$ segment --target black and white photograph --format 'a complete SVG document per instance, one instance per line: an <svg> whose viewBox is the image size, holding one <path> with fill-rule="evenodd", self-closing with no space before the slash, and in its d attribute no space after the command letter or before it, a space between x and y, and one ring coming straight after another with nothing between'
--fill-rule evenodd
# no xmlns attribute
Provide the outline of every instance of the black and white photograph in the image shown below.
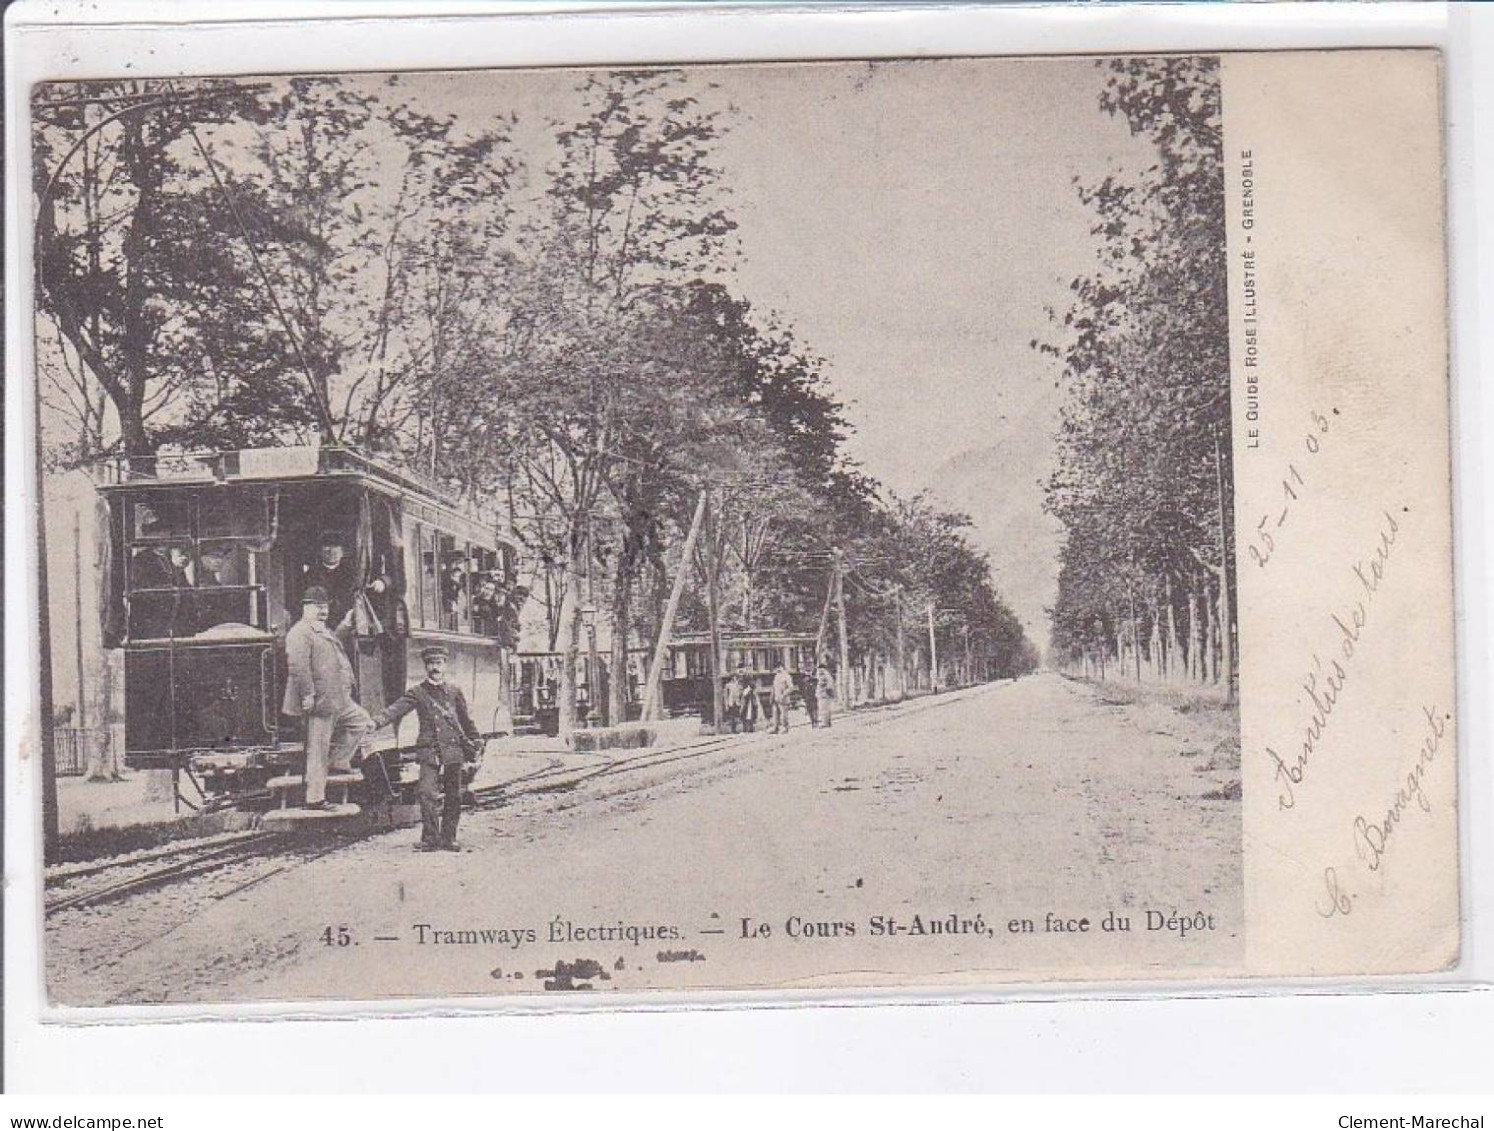
<svg viewBox="0 0 1494 1131"><path fill-rule="evenodd" d="M66 1007L706 991L991 987L1016 982L1216 978L1244 971L1241 695L1236 536L1226 181L1219 57L1162 55L537 69L51 82L32 89L45 851L43 956L49 1000Z"/></svg>

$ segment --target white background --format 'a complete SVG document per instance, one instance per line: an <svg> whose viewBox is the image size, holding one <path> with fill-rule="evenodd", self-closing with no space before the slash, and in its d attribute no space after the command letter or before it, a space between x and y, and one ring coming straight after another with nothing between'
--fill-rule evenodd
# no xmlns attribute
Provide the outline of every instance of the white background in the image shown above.
<svg viewBox="0 0 1494 1131"><path fill-rule="evenodd" d="M6 1089L51 1092L758 1089L1109 1091L1488 1090L1494 1070L1494 996L1487 989L1174 999L1008 1001L997 1004L745 1009L308 1021L190 1022L79 1027L39 1024L39 781L23 751L35 712L30 359L24 200L7 199L6 582ZM621 61L1273 47L1432 44L1447 49L1459 554L1461 722L1469 972L1491 978L1491 833L1488 619L1491 483L1479 442L1494 433L1491 396L1479 390L1480 358L1494 357L1494 326L1478 299L1494 289L1494 9L1423 4L879 11L779 15L731 10L679 15L550 16L478 21L495 6L443 4L444 17L413 24L347 18L409 9L368 3L111 3L106 14L123 23L82 33L62 23L101 17L96 5L50 1L12 6L6 40L8 183L29 184L20 110L27 85L41 76L342 70ZM293 13L302 18L335 13L345 21L305 26L261 21ZM172 26L193 11L216 22L203 30Z"/></svg>

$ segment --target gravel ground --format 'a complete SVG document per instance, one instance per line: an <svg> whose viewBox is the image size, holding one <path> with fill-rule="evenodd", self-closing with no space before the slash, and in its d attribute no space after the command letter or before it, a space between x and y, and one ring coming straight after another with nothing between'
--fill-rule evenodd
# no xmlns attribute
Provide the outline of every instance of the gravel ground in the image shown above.
<svg viewBox="0 0 1494 1131"><path fill-rule="evenodd" d="M744 736L685 749L676 761L654 752L630 769L463 817L461 854L411 852L414 829L380 834L309 860L254 861L107 906L60 913L48 921L47 967L53 999L69 1005L498 995L584 987L612 991L706 988L949 987L1048 979L1210 976L1237 970L1243 957L1237 726L1232 712L1170 693L1120 693L1042 674L837 719L834 729ZM1175 922L1185 916L1207 926L1181 935ZM283 869L242 890L235 889L273 867Z"/></svg>

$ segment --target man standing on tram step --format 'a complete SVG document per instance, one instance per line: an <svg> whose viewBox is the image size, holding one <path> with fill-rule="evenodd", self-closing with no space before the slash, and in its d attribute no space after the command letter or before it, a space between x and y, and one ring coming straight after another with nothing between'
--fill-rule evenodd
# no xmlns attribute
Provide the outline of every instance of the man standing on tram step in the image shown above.
<svg viewBox="0 0 1494 1131"><path fill-rule="evenodd" d="M772 733L786 732L789 728L788 713L791 705L794 682L786 667L781 662L774 673L771 690L773 713Z"/></svg>
<svg viewBox="0 0 1494 1131"><path fill-rule="evenodd" d="M444 681L448 654L442 645L424 647L420 654L426 668L426 680L407 689L398 699L372 717L376 728L397 721L413 710L418 712L419 729L416 743L420 768L419 797L422 819L422 837L415 849L422 851L434 850L461 851L455 838L461 809L464 761L475 759L482 742L461 689ZM444 792L444 807L438 812L438 800Z"/></svg>
<svg viewBox="0 0 1494 1131"><path fill-rule="evenodd" d="M326 809L325 795L328 772L350 772L354 755L374 727L369 714L353 700L353 672L345 650L326 624L329 611L328 593L315 585L303 595L301 619L286 634L288 677L282 708L284 715L305 716L306 809Z"/></svg>

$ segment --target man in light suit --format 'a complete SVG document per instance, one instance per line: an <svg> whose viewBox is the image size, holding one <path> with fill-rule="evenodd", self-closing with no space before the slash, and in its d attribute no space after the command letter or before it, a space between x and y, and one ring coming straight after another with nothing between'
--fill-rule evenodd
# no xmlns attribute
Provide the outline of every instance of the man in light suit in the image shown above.
<svg viewBox="0 0 1494 1131"><path fill-rule="evenodd" d="M324 587L312 586L303 595L301 619L287 632L286 647L289 675L281 712L306 718L306 809L326 809L325 795L328 772L350 772L354 755L373 728L372 718L353 698L353 672L345 650L326 624L330 600Z"/></svg>

